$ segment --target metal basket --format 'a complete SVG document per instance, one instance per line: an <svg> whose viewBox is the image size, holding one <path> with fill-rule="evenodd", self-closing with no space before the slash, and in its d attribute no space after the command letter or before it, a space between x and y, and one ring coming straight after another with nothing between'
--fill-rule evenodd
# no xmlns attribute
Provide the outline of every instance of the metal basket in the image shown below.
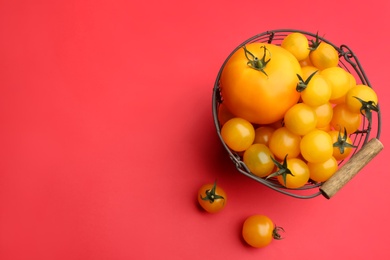
<svg viewBox="0 0 390 260"><path fill-rule="evenodd" d="M250 38L238 45L228 56L219 71L213 88L212 105L212 109L215 126L219 137L225 149L239 172L256 181L276 191L296 198L305 199L313 198L322 194L328 199L347 182L370 160L383 148L379 141L367 148L371 154L370 159L363 159L365 161L362 165L362 158L368 158L362 154L357 158L359 166L353 173L349 173L348 176L332 176L332 185L338 186L336 191L329 195L321 189L326 183L331 181L331 179L322 183L317 183L310 181L302 187L297 189L290 189L283 186L274 178L265 179L252 174L243 161L240 155L229 148L225 143L221 136L221 126L218 117L218 113L219 105L224 101L221 95L219 83L221 74L226 63L233 54L245 45L250 43L257 42L270 43L280 45L282 41L289 33L296 32L303 33L310 40L315 40L317 36L319 40L332 45L338 51L340 59L338 65L351 73L355 77L357 84L364 84L372 87L361 65L356 56L348 46L344 45L337 46L326 39L316 34L299 30L287 29L279 29L277 30L272 30L261 33ZM339 172L342 166L357 156L356 154L364 148L371 139L379 140L381 127L381 114L379 108L379 112L373 113L371 125L365 117L363 117L361 128L356 132L350 135L351 140L356 147L349 158L339 162Z"/></svg>

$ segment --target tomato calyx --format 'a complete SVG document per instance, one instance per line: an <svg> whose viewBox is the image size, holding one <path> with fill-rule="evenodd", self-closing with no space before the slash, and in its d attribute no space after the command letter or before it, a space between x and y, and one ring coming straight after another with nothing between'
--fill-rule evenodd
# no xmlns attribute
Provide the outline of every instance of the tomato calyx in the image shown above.
<svg viewBox="0 0 390 260"><path fill-rule="evenodd" d="M287 162L287 156L288 156L287 154L284 158L283 163L284 164L282 164L276 160L272 157L271 158L275 164L279 169L279 170L267 176L266 179L273 178L271 177L276 177L281 175L284 183L286 186L286 180L287 174L294 176L292 172L288 169Z"/></svg>
<svg viewBox="0 0 390 260"><path fill-rule="evenodd" d="M212 189L209 189L205 191L205 197L202 197L202 195L200 195L200 198L205 201L209 201L211 203L218 199L226 199L223 196L216 194L216 190L217 184L216 186L216 181L215 181L213 186Z"/></svg>
<svg viewBox="0 0 390 260"><path fill-rule="evenodd" d="M316 50L320 44L321 42L318 35L318 31L316 34L315 40L311 39L310 42L311 44L309 46L309 50L312 51Z"/></svg>
<svg viewBox="0 0 390 260"><path fill-rule="evenodd" d="M299 81L296 88L297 91L300 92L304 91L307 87L309 83L312 78L318 71L317 69L316 71L311 74L306 80L305 82L302 77L298 74L297 75L297 76L299 80Z"/></svg>
<svg viewBox="0 0 390 260"><path fill-rule="evenodd" d="M358 97L355 96L353 97L360 101L362 105L361 104L360 112L362 115L366 117L370 124L371 124L372 116L372 111L378 112L379 110L376 103L373 101L365 101Z"/></svg>
<svg viewBox="0 0 390 260"><path fill-rule="evenodd" d="M268 77L267 73L264 70L264 69L268 63L271 59L269 57L267 61L266 58L267 50L270 55L271 55L269 51L265 46L263 46L259 47L264 49L264 53L262 58L260 59L248 50L247 50L246 46L243 46L244 52L247 59L248 60L247 65L253 69L260 71Z"/></svg>
<svg viewBox="0 0 390 260"><path fill-rule="evenodd" d="M339 148L341 154L343 154L345 150L345 148L354 148L358 147L354 145L347 142L347 132L345 127L344 130L344 134L345 135L341 136L341 129L339 132L337 140L333 145L333 147L335 147Z"/></svg>
<svg viewBox="0 0 390 260"><path fill-rule="evenodd" d="M272 235L274 239L278 240L282 240L283 238L280 234L279 232L281 231L285 232L285 231L282 227L276 226L275 227L273 230Z"/></svg>

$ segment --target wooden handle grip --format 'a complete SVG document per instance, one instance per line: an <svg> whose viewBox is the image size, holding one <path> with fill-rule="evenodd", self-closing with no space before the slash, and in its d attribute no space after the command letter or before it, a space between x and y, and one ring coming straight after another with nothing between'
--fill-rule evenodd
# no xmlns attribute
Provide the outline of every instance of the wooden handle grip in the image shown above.
<svg viewBox="0 0 390 260"><path fill-rule="evenodd" d="M329 199L333 196L348 182L367 164L383 149L383 145L377 138L373 138L368 142L358 151L342 166L335 172L333 176L328 179L321 187L320 190L322 194L325 198Z"/></svg>

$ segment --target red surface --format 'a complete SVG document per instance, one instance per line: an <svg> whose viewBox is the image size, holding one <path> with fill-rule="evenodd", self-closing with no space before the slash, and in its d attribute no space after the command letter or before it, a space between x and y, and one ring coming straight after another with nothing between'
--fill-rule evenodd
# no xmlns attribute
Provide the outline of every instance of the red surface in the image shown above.
<svg viewBox="0 0 390 260"><path fill-rule="evenodd" d="M388 259L388 249L390 190L390 176L385 163L388 159L389 69L388 32L390 5L388 0L366 2L352 1L327 1L317 5L310 1L248 1L244 2L214 1L30 1L0 1L0 260L27 259L287 259ZM293 28L322 33L335 44L348 44L358 56L380 98L383 122L381 140L386 148L330 201L320 197L309 200L298 200L279 194L239 174L226 156L216 136L211 113L211 95L215 78L221 64L233 48L247 38L267 29ZM285 239L262 249L254 249L245 245L240 238L240 228L245 217L257 213L266 214L286 230ZM229 195L228 205L223 212L214 215L206 214L196 206L196 191L204 183L217 180Z"/></svg>

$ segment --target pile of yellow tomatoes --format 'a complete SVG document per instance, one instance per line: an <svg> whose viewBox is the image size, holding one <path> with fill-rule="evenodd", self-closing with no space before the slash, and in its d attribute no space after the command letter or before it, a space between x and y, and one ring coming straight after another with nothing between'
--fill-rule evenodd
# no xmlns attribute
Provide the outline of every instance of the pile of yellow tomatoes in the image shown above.
<svg viewBox="0 0 390 260"><path fill-rule="evenodd" d="M221 135L223 140L230 149L238 153L252 174L266 178L276 178L285 188L300 188L310 181L323 183L336 172L340 161L346 159L355 147L349 137L361 128L363 117L371 118L371 113L377 111L378 97L371 87L358 83L352 73L339 66L339 53L333 46L317 38L309 39L305 34L298 32L290 32L282 41L280 45L269 43L253 42L244 46L231 55L223 69L219 81L222 100L218 110L218 119L221 126Z"/></svg>

